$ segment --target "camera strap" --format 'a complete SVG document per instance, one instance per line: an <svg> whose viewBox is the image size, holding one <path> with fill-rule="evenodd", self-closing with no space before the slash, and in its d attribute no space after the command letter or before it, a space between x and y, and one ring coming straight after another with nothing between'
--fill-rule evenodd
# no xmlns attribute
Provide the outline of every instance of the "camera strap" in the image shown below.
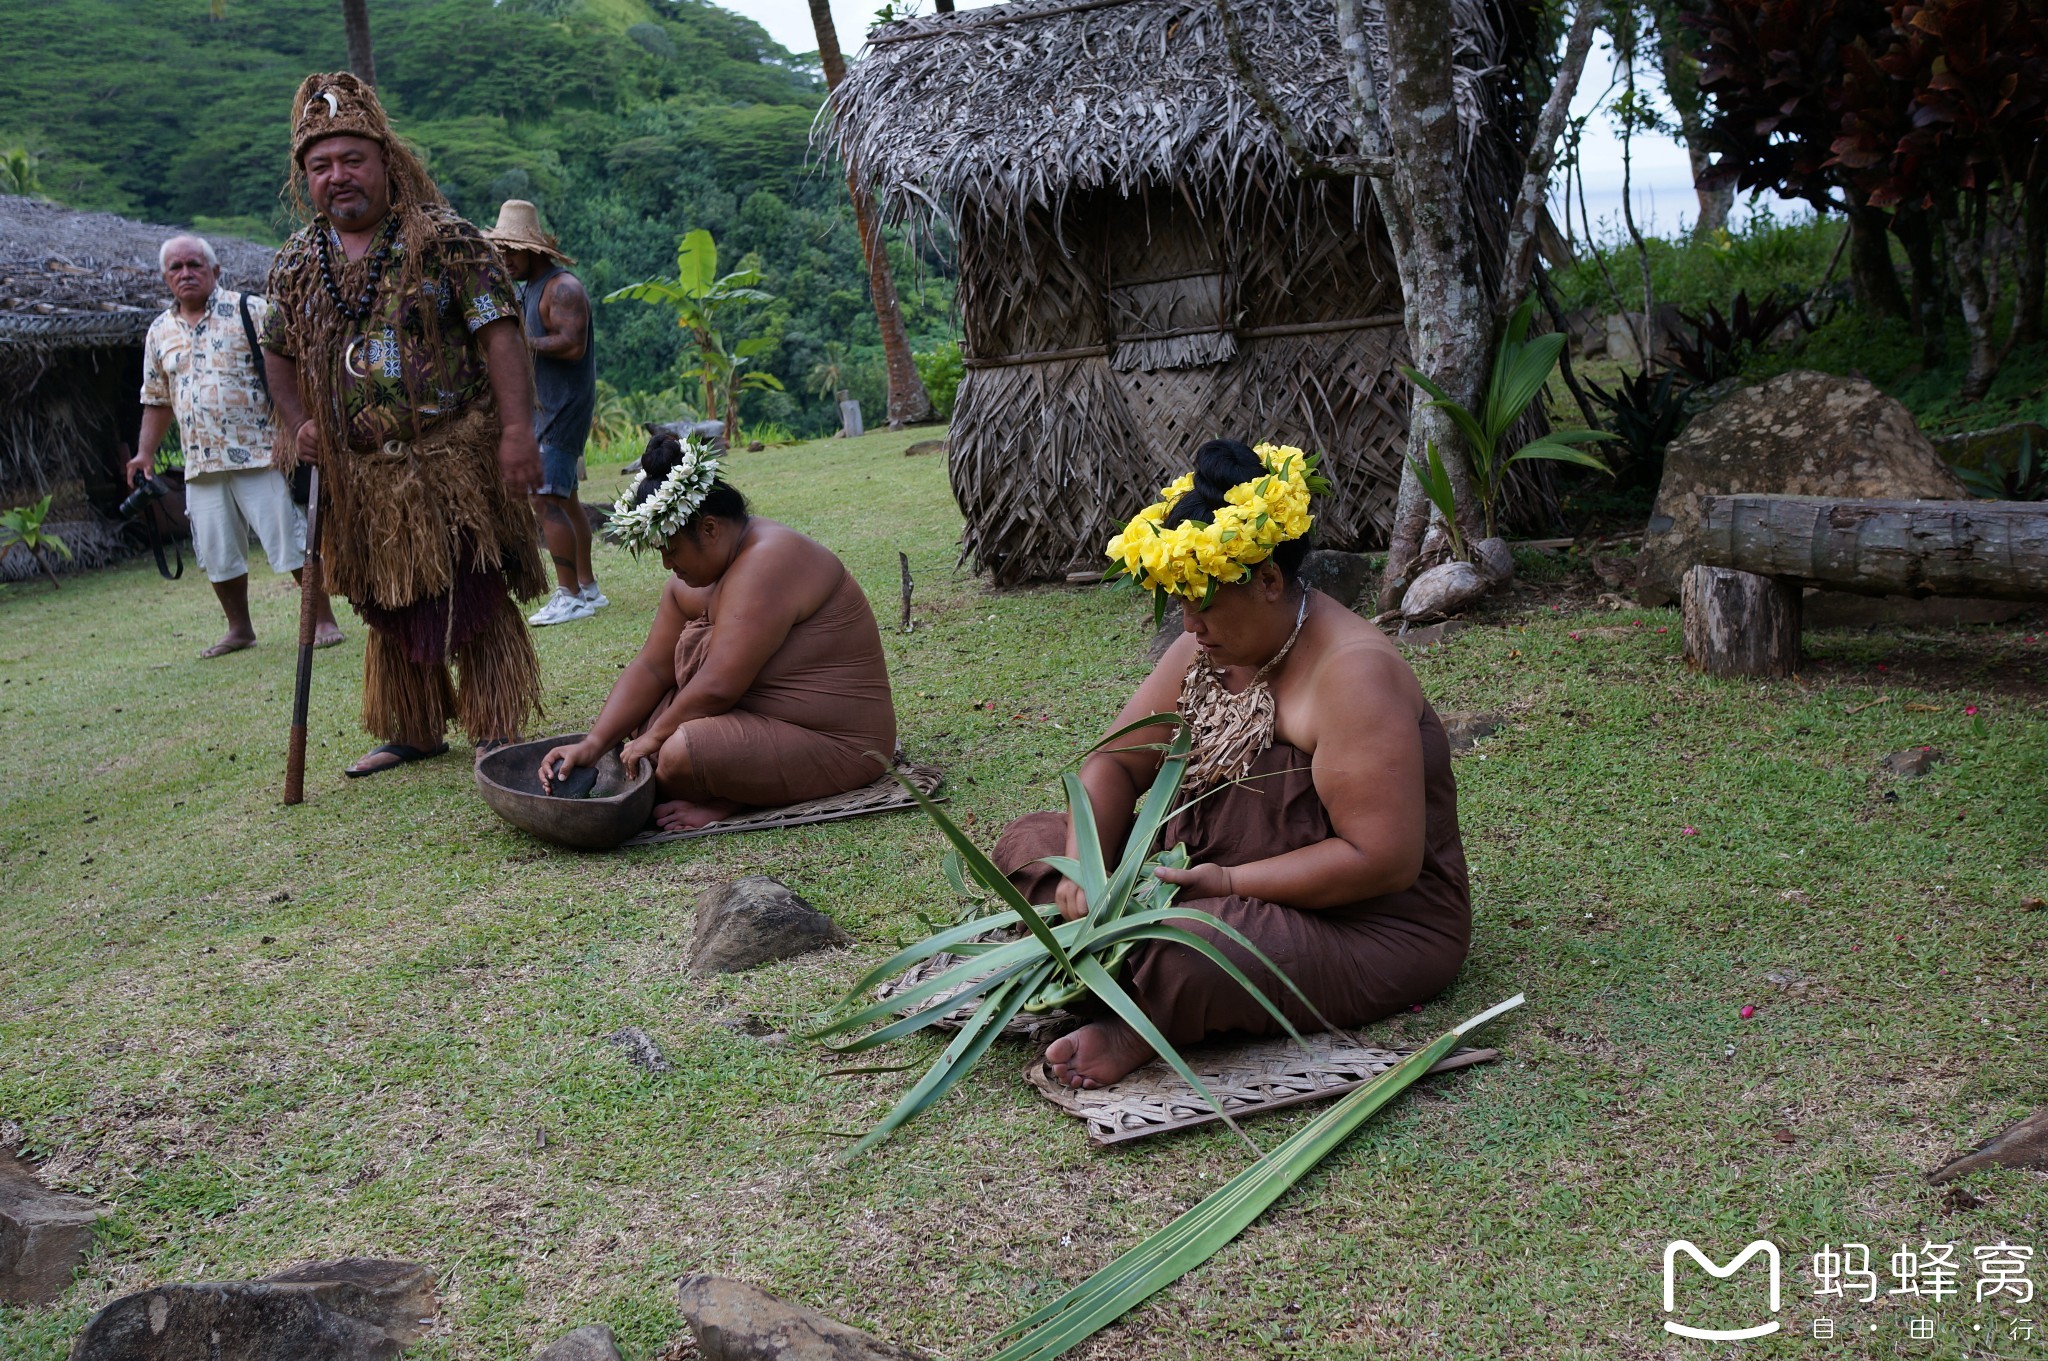
<svg viewBox="0 0 2048 1361"><path fill-rule="evenodd" d="M157 503L152 501L141 518L155 562L156 567L163 579L174 581L181 578L185 566L181 549L173 540L172 551L178 561L175 572L167 564L163 539L157 525Z"/></svg>
<svg viewBox="0 0 2048 1361"><path fill-rule="evenodd" d="M275 403L270 389L259 343L257 330L253 321L246 293L238 294L237 310L247 345L257 384L274 415Z"/></svg>

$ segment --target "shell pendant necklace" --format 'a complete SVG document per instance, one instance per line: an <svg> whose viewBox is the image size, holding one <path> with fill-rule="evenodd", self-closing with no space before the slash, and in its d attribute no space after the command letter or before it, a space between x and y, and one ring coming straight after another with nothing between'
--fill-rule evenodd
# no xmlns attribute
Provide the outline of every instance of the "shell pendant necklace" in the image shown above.
<svg viewBox="0 0 2048 1361"><path fill-rule="evenodd" d="M1283 645L1255 674L1245 689L1234 694L1225 689L1223 668L1209 664L1198 654L1185 675L1176 709L1192 728L1193 745L1184 785L1197 793L1244 776L1258 757L1271 747L1275 736L1276 707L1267 679L1281 666L1297 640L1308 614L1311 593L1304 589L1294 626Z"/></svg>

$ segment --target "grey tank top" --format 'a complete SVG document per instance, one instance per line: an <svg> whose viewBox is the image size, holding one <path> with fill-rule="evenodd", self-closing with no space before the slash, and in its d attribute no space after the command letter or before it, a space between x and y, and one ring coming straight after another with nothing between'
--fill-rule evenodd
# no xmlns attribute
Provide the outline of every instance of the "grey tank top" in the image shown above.
<svg viewBox="0 0 2048 1361"><path fill-rule="evenodd" d="M594 409L595 385L594 321L586 321L584 354L577 360L567 361L537 354L533 356L535 395L535 431L537 443L547 448L580 455L587 439ZM541 302L545 289L555 276L568 272L552 264L546 271L525 284L523 302L524 323L529 336L541 336L546 330L541 317Z"/></svg>

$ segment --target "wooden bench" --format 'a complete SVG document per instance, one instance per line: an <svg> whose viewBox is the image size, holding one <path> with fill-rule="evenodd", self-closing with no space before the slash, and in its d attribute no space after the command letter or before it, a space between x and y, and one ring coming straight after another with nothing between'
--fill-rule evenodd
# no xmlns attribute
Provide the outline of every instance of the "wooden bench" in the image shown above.
<svg viewBox="0 0 2048 1361"><path fill-rule="evenodd" d="M2048 601L2048 503L1969 501L1894 501L1751 494L1703 497L1699 564L1688 570L1681 591L1685 656L1709 674L1728 676L1782 676L1791 674L1799 662L1802 594L1809 587L1869 595L1975 597L2027 602Z"/></svg>

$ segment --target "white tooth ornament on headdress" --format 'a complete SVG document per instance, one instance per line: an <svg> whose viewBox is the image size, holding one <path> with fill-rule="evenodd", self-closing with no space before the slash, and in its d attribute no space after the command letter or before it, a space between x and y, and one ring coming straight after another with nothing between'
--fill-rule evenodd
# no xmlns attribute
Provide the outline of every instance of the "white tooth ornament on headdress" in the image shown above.
<svg viewBox="0 0 2048 1361"><path fill-rule="evenodd" d="M337 96L331 91L321 91L321 96L327 103L330 117L337 116L339 111Z"/></svg>
<svg viewBox="0 0 2048 1361"><path fill-rule="evenodd" d="M605 532L608 538L636 554L644 548L660 549L696 512L710 492L719 472L719 460L709 444L693 434L681 440L681 455L655 491L643 501L634 503L648 476L643 470L615 503Z"/></svg>

